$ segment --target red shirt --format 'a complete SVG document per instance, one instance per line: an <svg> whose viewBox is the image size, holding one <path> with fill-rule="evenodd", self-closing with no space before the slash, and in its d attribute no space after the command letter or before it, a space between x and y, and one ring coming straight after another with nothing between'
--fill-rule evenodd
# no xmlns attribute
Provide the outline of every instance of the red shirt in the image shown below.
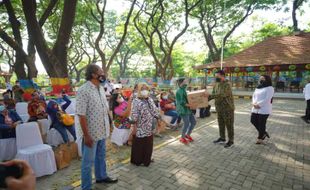
<svg viewBox="0 0 310 190"><path fill-rule="evenodd" d="M166 108L165 105L173 103L169 100L164 100L163 98L160 102L160 106L162 111L166 112L173 109L170 108Z"/></svg>

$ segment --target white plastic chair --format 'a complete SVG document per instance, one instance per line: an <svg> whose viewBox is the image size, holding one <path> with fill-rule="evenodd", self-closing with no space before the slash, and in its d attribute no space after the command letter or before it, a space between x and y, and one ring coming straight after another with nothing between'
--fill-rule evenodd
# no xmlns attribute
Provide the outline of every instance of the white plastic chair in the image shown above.
<svg viewBox="0 0 310 190"><path fill-rule="evenodd" d="M40 177L46 175L50 175L57 171L54 153L51 146L43 144L38 124L34 122L27 123L21 124L16 127L16 137L17 153L16 158L27 161L35 172L36 177Z"/></svg>

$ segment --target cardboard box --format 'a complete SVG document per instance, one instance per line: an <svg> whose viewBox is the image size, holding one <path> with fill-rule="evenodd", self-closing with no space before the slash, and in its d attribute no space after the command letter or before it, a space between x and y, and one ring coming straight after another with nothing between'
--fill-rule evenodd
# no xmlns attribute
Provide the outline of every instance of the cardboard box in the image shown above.
<svg viewBox="0 0 310 190"><path fill-rule="evenodd" d="M209 103L208 102L208 98L206 96L206 92L207 94L209 93L205 90L199 90L197 91L189 92L188 95L188 100L189 104L193 105L192 109L203 108L208 107Z"/></svg>
<svg viewBox="0 0 310 190"><path fill-rule="evenodd" d="M60 145L54 149L55 158L58 171L59 170L65 168L69 166L71 162L71 158L70 145L66 144L62 144Z"/></svg>
<svg viewBox="0 0 310 190"><path fill-rule="evenodd" d="M71 154L71 159L78 159L78 145L74 142L70 142L69 146L70 156Z"/></svg>

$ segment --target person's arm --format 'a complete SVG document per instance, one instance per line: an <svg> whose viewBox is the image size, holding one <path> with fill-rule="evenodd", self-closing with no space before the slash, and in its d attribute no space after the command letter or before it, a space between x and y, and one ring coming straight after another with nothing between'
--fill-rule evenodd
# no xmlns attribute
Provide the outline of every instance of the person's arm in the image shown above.
<svg viewBox="0 0 310 190"><path fill-rule="evenodd" d="M82 90L83 91L78 91L76 99L76 114L78 115L81 128L83 133L84 143L86 146L91 147L92 147L93 143L93 140L90 135L88 130L86 114L87 110L88 102L89 100L86 92Z"/></svg>
<svg viewBox="0 0 310 190"><path fill-rule="evenodd" d="M135 101L132 107L131 113L131 117L132 119L135 123L139 121L138 120L140 114L138 113L140 113L139 109L139 105L138 102L135 102L139 100L133 100Z"/></svg>
<svg viewBox="0 0 310 190"><path fill-rule="evenodd" d="M17 112L14 111L13 113L15 117L16 121L14 122L22 122L22 120L20 116L19 116Z"/></svg>
<svg viewBox="0 0 310 190"><path fill-rule="evenodd" d="M261 107L269 102L271 102L271 100L274 94L274 90L273 88L270 88L266 89L266 94L265 98L261 100L256 103L257 107L257 108L261 108Z"/></svg>
<svg viewBox="0 0 310 190"><path fill-rule="evenodd" d="M63 95L63 99L66 103L61 106L63 111L64 111L68 108L71 103L71 101L68 97L67 95Z"/></svg>
<svg viewBox="0 0 310 190"><path fill-rule="evenodd" d="M33 109L32 108L31 103L32 102L28 103L28 113L30 117L36 116L36 115Z"/></svg>

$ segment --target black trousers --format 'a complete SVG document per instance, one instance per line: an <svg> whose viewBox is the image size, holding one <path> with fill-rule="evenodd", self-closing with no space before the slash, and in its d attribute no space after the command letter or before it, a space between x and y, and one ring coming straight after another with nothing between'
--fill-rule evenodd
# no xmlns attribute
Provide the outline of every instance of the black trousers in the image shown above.
<svg viewBox="0 0 310 190"><path fill-rule="evenodd" d="M305 116L307 120L310 120L310 98L308 101L307 99L307 104Z"/></svg>
<svg viewBox="0 0 310 190"><path fill-rule="evenodd" d="M269 114L262 114L252 113L251 118L251 122L255 127L257 129L259 136L258 134L258 139L262 139L263 137L266 133L266 123L269 116Z"/></svg>

